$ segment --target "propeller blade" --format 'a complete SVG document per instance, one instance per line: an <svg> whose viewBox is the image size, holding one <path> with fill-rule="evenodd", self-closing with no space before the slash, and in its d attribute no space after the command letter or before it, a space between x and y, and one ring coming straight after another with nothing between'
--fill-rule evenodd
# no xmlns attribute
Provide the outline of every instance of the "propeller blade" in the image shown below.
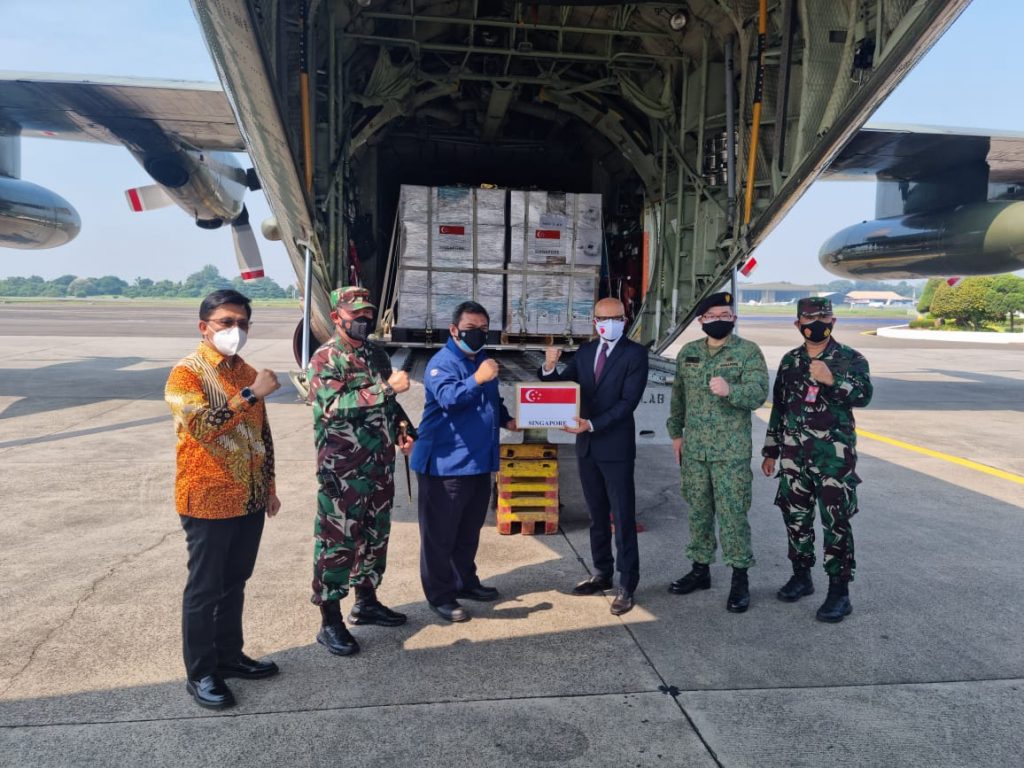
<svg viewBox="0 0 1024 768"><path fill-rule="evenodd" d="M132 188L125 191L125 195L129 204L130 209L134 212L140 212L162 208L173 204L173 200L160 185L156 184L142 187Z"/></svg>
<svg viewBox="0 0 1024 768"><path fill-rule="evenodd" d="M264 277L264 271L261 257L255 235L249 223L247 210L243 208L242 214L231 224L232 237L241 276L244 281L253 281Z"/></svg>

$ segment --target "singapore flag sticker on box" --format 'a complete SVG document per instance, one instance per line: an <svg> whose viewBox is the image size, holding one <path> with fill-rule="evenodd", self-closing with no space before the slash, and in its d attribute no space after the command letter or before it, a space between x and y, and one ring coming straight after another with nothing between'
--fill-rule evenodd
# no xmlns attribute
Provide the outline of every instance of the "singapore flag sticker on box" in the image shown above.
<svg viewBox="0 0 1024 768"><path fill-rule="evenodd" d="M554 382L550 383L516 383L516 420L518 428L557 428L568 425L573 427L579 412L579 385L574 382Z"/></svg>

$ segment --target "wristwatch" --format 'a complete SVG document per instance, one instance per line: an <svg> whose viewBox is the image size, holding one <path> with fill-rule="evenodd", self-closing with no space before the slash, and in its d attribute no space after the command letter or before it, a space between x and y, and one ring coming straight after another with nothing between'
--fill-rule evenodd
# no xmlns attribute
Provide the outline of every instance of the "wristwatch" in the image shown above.
<svg viewBox="0 0 1024 768"><path fill-rule="evenodd" d="M240 395L247 400L250 405L254 405L258 402L258 398L252 391L249 387L245 387L240 391Z"/></svg>
<svg viewBox="0 0 1024 768"><path fill-rule="evenodd" d="M391 385L385 382L383 385L383 389L385 396L395 396L395 392Z"/></svg>

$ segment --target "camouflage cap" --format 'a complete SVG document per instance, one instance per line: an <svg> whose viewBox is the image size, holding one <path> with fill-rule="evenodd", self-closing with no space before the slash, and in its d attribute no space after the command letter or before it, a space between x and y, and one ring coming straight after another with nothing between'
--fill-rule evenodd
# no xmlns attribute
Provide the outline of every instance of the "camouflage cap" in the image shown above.
<svg viewBox="0 0 1024 768"><path fill-rule="evenodd" d="M733 307L733 295L729 292L718 292L708 296L697 305L697 316L705 314L711 308L720 306Z"/></svg>
<svg viewBox="0 0 1024 768"><path fill-rule="evenodd" d="M332 309L336 309L340 305L344 305L344 307L351 311L369 308L370 309L376 309L376 305L371 302L368 289L356 286L343 286L332 291L330 295L330 305Z"/></svg>
<svg viewBox="0 0 1024 768"><path fill-rule="evenodd" d="M826 297L806 297L801 299L797 303L797 316L807 313L833 313L832 301Z"/></svg>

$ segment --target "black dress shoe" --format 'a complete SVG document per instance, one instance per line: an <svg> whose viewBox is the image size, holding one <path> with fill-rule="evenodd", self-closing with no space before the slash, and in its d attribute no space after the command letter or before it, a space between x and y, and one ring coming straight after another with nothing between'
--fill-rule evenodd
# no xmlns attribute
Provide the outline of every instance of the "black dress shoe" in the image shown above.
<svg viewBox="0 0 1024 768"><path fill-rule="evenodd" d="M197 680L187 680L186 689L199 706L210 709L221 709L233 706L236 702L233 694L219 675L214 674L205 676Z"/></svg>
<svg viewBox="0 0 1024 768"><path fill-rule="evenodd" d="M218 663L217 672L222 678L262 679L278 674L279 668L273 661L265 660L257 661L252 659L244 654L239 654L237 658L232 661Z"/></svg>
<svg viewBox="0 0 1024 768"><path fill-rule="evenodd" d="M497 589L480 584L472 588L463 588L457 592L457 597L463 599L478 601L489 602L496 600L499 596L499 592Z"/></svg>
<svg viewBox="0 0 1024 768"><path fill-rule="evenodd" d="M456 602L437 605L430 604L432 610L446 620L452 622L462 622L470 619L470 614Z"/></svg>
<svg viewBox="0 0 1024 768"><path fill-rule="evenodd" d="M572 590L572 595L582 596L591 595L612 589L613 586L611 578L599 575L595 575L587 579L576 584Z"/></svg>
<svg viewBox="0 0 1024 768"><path fill-rule="evenodd" d="M407 622L407 615L390 609L379 602L370 603L357 601L354 605L349 615L350 622L355 625L399 626Z"/></svg>
<svg viewBox="0 0 1024 768"><path fill-rule="evenodd" d="M322 626L316 638L317 642L325 646L332 655L346 656L356 654L360 649L359 644L343 624L332 623Z"/></svg>
<svg viewBox="0 0 1024 768"><path fill-rule="evenodd" d="M634 599L632 593L620 588L612 602L610 610L611 614L616 616L624 614L630 611L634 606Z"/></svg>
<svg viewBox="0 0 1024 768"><path fill-rule="evenodd" d="M708 564L693 562L691 571L670 584L668 591L674 594L688 594L698 589L705 590L709 589L711 585L709 566Z"/></svg>

